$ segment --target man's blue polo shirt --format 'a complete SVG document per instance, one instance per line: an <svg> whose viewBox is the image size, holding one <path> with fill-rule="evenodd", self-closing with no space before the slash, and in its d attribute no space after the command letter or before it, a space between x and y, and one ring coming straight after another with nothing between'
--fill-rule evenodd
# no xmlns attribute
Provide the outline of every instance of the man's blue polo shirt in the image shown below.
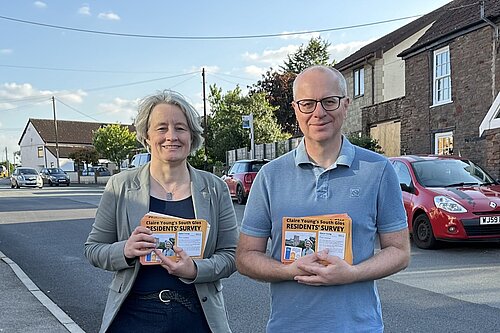
<svg viewBox="0 0 500 333"><path fill-rule="evenodd" d="M353 264L357 264L366 260L374 255L375 244L377 233L386 233L399 231L408 227L398 178L388 159L371 151L352 145L344 136L340 153L335 163L327 169L322 168L309 160L305 147L304 141L294 150L268 163L262 167L253 183L244 214L241 232L249 236L271 238L271 255L275 260L280 260L282 246L282 218L347 213L352 219ZM375 282L371 281L338 286L328 286L316 287L299 284L294 281L271 283L271 311L267 332L286 332L292 327L294 331L323 332L383 332L381 307Z"/></svg>

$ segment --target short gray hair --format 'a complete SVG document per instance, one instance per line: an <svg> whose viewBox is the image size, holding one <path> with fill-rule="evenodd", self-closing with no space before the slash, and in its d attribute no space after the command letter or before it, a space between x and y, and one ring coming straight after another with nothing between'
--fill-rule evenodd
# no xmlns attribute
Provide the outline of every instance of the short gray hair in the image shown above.
<svg viewBox="0 0 500 333"><path fill-rule="evenodd" d="M317 70L325 72L331 72L337 77L340 91L340 93L346 96L347 96L347 85L346 80L342 73L336 69L332 67L323 65L314 65L305 69L300 73L297 75L293 83L293 97L295 101L295 99L297 86L297 82L300 77L302 74L311 70Z"/></svg>
<svg viewBox="0 0 500 333"><path fill-rule="evenodd" d="M149 147L146 141L148 137L149 121L152 110L159 104L165 104L176 105L182 110L186 117L189 128L191 132L191 148L190 153L192 154L198 150L203 144L203 129L199 121L199 115L192 105L186 100L184 96L177 92L170 90L162 90L164 91L159 91L155 94L146 97L141 100L138 107L138 113L134 123L136 131L137 140L149 151Z"/></svg>

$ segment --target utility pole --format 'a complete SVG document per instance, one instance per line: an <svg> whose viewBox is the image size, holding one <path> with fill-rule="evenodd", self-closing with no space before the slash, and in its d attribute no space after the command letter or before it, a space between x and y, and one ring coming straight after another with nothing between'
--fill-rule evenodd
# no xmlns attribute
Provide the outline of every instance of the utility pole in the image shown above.
<svg viewBox="0 0 500 333"><path fill-rule="evenodd" d="M53 112L54 122L55 134L56 152L56 158L57 164L56 162L57 168L60 168L59 158L59 154L58 135L58 131L56 114L55 99L53 95L52 97Z"/></svg>
<svg viewBox="0 0 500 333"><path fill-rule="evenodd" d="M10 176L10 164L8 158L8 150L6 146L5 148L6 164L7 172L7 176Z"/></svg>
<svg viewBox="0 0 500 333"><path fill-rule="evenodd" d="M204 119L204 161L205 163L204 168L207 172L208 153L207 144L207 132L208 128L207 123L206 100L205 85L205 70L206 69L202 68L203 89L203 99Z"/></svg>

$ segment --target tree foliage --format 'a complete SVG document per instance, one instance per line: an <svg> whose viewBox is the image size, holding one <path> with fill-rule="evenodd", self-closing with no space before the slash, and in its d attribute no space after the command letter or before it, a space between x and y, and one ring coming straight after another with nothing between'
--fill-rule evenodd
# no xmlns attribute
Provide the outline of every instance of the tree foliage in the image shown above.
<svg viewBox="0 0 500 333"><path fill-rule="evenodd" d="M275 106L275 111L274 112L276 119L282 130L293 135L297 133L298 130L293 109L291 105L293 98L292 87L296 74L291 72L279 73L271 68L263 76L250 90L250 94L263 93L270 105Z"/></svg>
<svg viewBox="0 0 500 333"><path fill-rule="evenodd" d="M302 44L296 52L287 56L287 60L284 61L284 65L280 67L283 72L290 72L298 74L303 70L313 65L322 65L333 66L335 61L329 62L330 56L328 50L328 48L331 44L320 37L316 38L311 38L306 46Z"/></svg>
<svg viewBox="0 0 500 333"><path fill-rule="evenodd" d="M74 161L77 166L81 166L83 164L87 164L85 165L91 164L93 165L98 164L99 155L97 151L93 148L84 148L77 150L69 154L68 157Z"/></svg>
<svg viewBox="0 0 500 333"><path fill-rule="evenodd" d="M372 139L370 136L364 135L359 136L355 134L348 136L348 139L351 143L356 145L373 151L378 153L383 154L384 152L376 139Z"/></svg>
<svg viewBox="0 0 500 333"><path fill-rule="evenodd" d="M233 90L223 94L222 89L212 84L208 99L210 104L212 113L208 120L209 126L207 140L208 152L209 156L214 161L225 162L226 158L226 151L242 147L250 147L250 142L249 129L242 129L242 116L246 115L253 114L254 124L254 140L255 144L272 142L286 139L290 136L282 132L273 113L275 108L270 105L262 93L257 93L243 97L241 89L238 86Z"/></svg>
<svg viewBox="0 0 500 333"><path fill-rule="evenodd" d="M104 158L108 159L116 164L120 171L120 164L136 146L136 134L129 131L128 127L117 124L111 124L100 128L94 132L93 144L98 153Z"/></svg>
<svg viewBox="0 0 500 333"><path fill-rule="evenodd" d="M278 123L283 131L295 136L300 133L291 104L293 100L293 82L297 74L306 68L312 65L326 65L333 66L336 61L329 61L330 56L328 50L330 43L319 38L312 38L306 46L301 45L296 52L288 56L280 70L276 71L271 68L265 73L259 81L250 88L250 94L260 93L264 93L270 105L276 108L274 113Z"/></svg>

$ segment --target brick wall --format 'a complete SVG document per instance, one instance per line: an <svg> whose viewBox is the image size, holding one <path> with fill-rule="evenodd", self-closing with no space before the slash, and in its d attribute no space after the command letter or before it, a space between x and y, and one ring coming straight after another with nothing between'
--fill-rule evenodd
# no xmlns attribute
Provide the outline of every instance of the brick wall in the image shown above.
<svg viewBox="0 0 500 333"><path fill-rule="evenodd" d="M499 161L493 157L496 153L485 150L494 148L489 140L499 139L496 135L479 137L479 126L496 96L500 72L500 66L497 48L493 46L493 36L492 29L487 27L456 38L448 43L406 59L406 97L402 103L401 124L401 147L402 153L413 154L420 154L433 153L434 137L436 133L447 131L453 131L454 143L454 153L469 158L484 167L490 172L498 170ZM433 51L449 45L451 66L452 103L438 106L432 106L432 79Z"/></svg>

